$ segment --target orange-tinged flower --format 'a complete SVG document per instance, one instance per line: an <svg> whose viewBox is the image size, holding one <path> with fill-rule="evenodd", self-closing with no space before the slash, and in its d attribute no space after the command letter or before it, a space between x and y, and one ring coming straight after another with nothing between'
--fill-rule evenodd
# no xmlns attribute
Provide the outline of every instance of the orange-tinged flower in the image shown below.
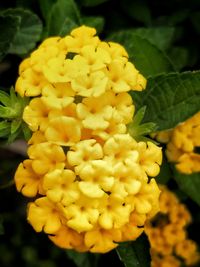
<svg viewBox="0 0 200 267"><path fill-rule="evenodd" d="M52 235L49 235L49 239L54 242L53 243L62 248L69 249L79 248L79 247L84 245L84 239L83 241L84 235L82 234L80 234L64 225L60 227L59 230ZM84 250L88 250L86 246Z"/></svg>
<svg viewBox="0 0 200 267"><path fill-rule="evenodd" d="M116 229L110 230L103 230L98 229L87 232L85 235L84 240L84 241L86 245L89 249L91 252L98 253L105 253L117 247L117 242L121 240L121 234L120 230Z"/></svg>

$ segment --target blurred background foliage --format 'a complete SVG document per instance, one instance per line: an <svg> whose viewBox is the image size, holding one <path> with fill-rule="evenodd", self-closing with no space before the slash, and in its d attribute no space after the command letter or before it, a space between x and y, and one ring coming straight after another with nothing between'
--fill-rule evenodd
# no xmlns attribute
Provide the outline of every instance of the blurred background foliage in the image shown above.
<svg viewBox="0 0 200 267"><path fill-rule="evenodd" d="M18 73L18 67L21 60L31 53L38 44L45 38L49 36L59 35L63 36L79 25L85 24L96 28L101 39L116 41L124 44L137 68L149 79L149 83L153 86L155 79L151 80L154 76L165 73L200 70L200 0L170 0L166 1L152 0L42 0L9 0L0 0L0 88L9 94L10 87L14 86ZM78 254L74 252L67 252L56 247L42 234L36 234L32 228L26 221L26 201L24 197L17 193L13 184L13 176L17 166L24 157L19 150L11 149L4 144L11 127L0 122L1 134L0 163L0 267L18 266L39 267L54 267L75 266L94 267L112 263L113 266L123 266L114 251L104 255ZM168 184L177 194L182 201L186 203L193 216L193 222L189 228L189 237L199 243L199 233L200 214L198 205L200 201L199 192L200 187L199 174L196 175L196 184L191 185L184 184L184 177L177 174L175 180L171 179L174 174L173 168L164 161L160 174L157 179L160 183ZM135 96L137 107L149 104ZM151 112L146 115L146 121L152 121ZM164 129L169 128L174 125L167 124L160 128ZM199 96L194 95L195 100L199 103ZM199 111L199 105L192 105ZM15 128L14 135L18 129L15 123ZM153 122L159 122L153 117ZM192 106L185 107L189 110ZM0 117L3 117L0 109ZM176 117L174 124L178 122ZM195 113L195 109L191 112Z"/></svg>

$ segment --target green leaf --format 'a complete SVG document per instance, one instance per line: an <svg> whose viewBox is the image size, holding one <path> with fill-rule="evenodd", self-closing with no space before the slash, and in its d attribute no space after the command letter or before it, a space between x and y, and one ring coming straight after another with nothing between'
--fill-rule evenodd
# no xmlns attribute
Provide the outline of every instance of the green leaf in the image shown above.
<svg viewBox="0 0 200 267"><path fill-rule="evenodd" d="M144 122L152 122L156 123L158 127L157 131L173 128L179 123L184 121L193 115L200 110L200 70L195 72L172 73L165 75L164 74L153 78L149 78L146 89L141 92L131 92L132 97L137 109L141 107L146 106L146 112L144 118Z"/></svg>
<svg viewBox="0 0 200 267"><path fill-rule="evenodd" d="M147 28L137 28L125 31L128 32L130 32L139 36L144 39L146 39L151 43L161 50L165 50L169 48L173 40L173 39L175 32L175 28L173 27L151 27Z"/></svg>
<svg viewBox="0 0 200 267"><path fill-rule="evenodd" d="M2 15L1 13L0 18L0 56L0 60L2 60L2 59L8 52L10 45L14 38L19 24L20 20L18 17L14 17L9 15Z"/></svg>
<svg viewBox="0 0 200 267"><path fill-rule="evenodd" d="M20 128L22 121L21 119L16 119L12 121L11 124L11 134L12 136L15 132L16 134L16 131Z"/></svg>
<svg viewBox="0 0 200 267"><path fill-rule="evenodd" d="M155 132L157 127L155 123L150 122L146 123L141 123L144 117L146 109L145 105L144 107L140 108L134 117L131 123L130 122L127 126L129 134L137 141L147 141L148 138L145 138L144 136L153 132Z"/></svg>
<svg viewBox="0 0 200 267"><path fill-rule="evenodd" d="M67 17L63 23L62 27L61 28L59 33L57 34L62 37L67 35L71 33L70 32L75 28L79 26L74 22L74 21Z"/></svg>
<svg viewBox="0 0 200 267"><path fill-rule="evenodd" d="M8 94L5 92L1 90L0 91L0 101L3 105L8 106L10 105L10 99L9 94Z"/></svg>
<svg viewBox="0 0 200 267"><path fill-rule="evenodd" d="M57 1L51 8L49 17L48 26L47 25L49 35L59 35L63 30L63 29L67 27L67 22L72 21L69 23L74 22L74 24L80 25L81 23L80 14L78 8L76 4L73 0L57 0ZM65 20L68 19L68 21Z"/></svg>
<svg viewBox="0 0 200 267"><path fill-rule="evenodd" d="M25 140L27 141L31 138L32 134L32 133L28 126L25 122L22 122L21 127Z"/></svg>
<svg viewBox="0 0 200 267"><path fill-rule="evenodd" d="M137 240L133 242L129 242L123 243L118 246L116 250L121 261L124 263L125 267L150 267L151 257L150 259L149 247L149 243L146 235L144 234L142 234Z"/></svg>
<svg viewBox="0 0 200 267"><path fill-rule="evenodd" d="M88 17L83 17L82 20L83 24L88 26L93 27L97 30L97 34L101 33L104 27L105 22L104 17L98 16L90 16Z"/></svg>
<svg viewBox="0 0 200 267"><path fill-rule="evenodd" d="M109 1L107 0L80 0L81 4L81 5L89 7L96 6L103 3Z"/></svg>
<svg viewBox="0 0 200 267"><path fill-rule="evenodd" d="M53 5L56 1L57 0L38 0L39 2L39 4L42 15L46 22L47 23L49 18L50 12L51 9Z"/></svg>
<svg viewBox="0 0 200 267"><path fill-rule="evenodd" d="M194 173L190 175L183 174L175 170L174 171L174 178L176 181L180 189L185 193L193 200L199 205L200 205L200 193L199 195L200 189L200 173Z"/></svg>
<svg viewBox="0 0 200 267"><path fill-rule="evenodd" d="M18 114L17 111L18 110L16 110L12 107L13 108L9 107L5 107L0 105L0 117L2 118L9 119L16 118Z"/></svg>
<svg viewBox="0 0 200 267"><path fill-rule="evenodd" d="M29 51L35 47L36 43L40 38L42 31L42 24L38 16L29 10L19 9L21 8L18 8L14 9L8 9L3 12L4 15L9 15L15 18L18 18L20 21L19 25L15 34L15 36L9 48L9 53L11 53L21 55L28 53Z"/></svg>
<svg viewBox="0 0 200 267"><path fill-rule="evenodd" d="M7 137L10 133L10 123L6 121L1 121L0 124L0 137Z"/></svg>
<svg viewBox="0 0 200 267"><path fill-rule="evenodd" d="M77 267L96 267L98 262L99 256L98 254L82 253L77 252L73 250L66 250L66 253L69 259L70 259L75 263Z"/></svg>
<svg viewBox="0 0 200 267"><path fill-rule="evenodd" d="M109 36L109 40L118 42L122 44L126 48L129 55L130 60L134 63L136 67L143 75L147 77L150 76L154 76L161 73L167 73L173 70L174 70L172 64L164 53L163 51L162 51L152 44L147 40L140 37L133 33L124 31L123 31L116 33Z"/></svg>

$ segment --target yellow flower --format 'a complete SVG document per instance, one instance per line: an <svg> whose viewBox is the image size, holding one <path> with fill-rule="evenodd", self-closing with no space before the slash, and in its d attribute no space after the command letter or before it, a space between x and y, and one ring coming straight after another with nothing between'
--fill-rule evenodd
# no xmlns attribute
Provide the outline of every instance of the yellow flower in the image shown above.
<svg viewBox="0 0 200 267"><path fill-rule="evenodd" d="M86 26L82 26L76 29L75 29L71 32L71 36L67 36L64 38L65 42L66 45L69 52L73 52L77 53L80 52L81 48L88 45L97 46L100 41L98 37L94 36L96 34L96 30L93 28L91 28Z"/></svg>
<svg viewBox="0 0 200 267"><path fill-rule="evenodd" d="M65 146L69 146L74 144L79 141L80 141L81 135L81 126L79 122L74 118L69 117L65 116L61 116L56 118L54 118L50 120L47 128L45 132L45 137L47 141L52 142L59 145Z"/></svg>
<svg viewBox="0 0 200 267"><path fill-rule="evenodd" d="M133 195L137 194L140 190L142 185L142 181L139 180L144 178L143 177L144 173L141 170L140 166L136 163L133 162L132 167L133 168L125 166L122 162L119 162L119 163L113 166L113 177L115 177L114 186L110 189L112 193L113 194L118 198L122 198L122 199L129 195Z"/></svg>
<svg viewBox="0 0 200 267"><path fill-rule="evenodd" d="M41 197L43 198L39 198L34 202L29 203L28 210L28 216L27 218L30 224L32 225L36 232L39 232L43 230L45 233L52 234L58 231L61 226L61 219L60 212L57 206L46 197Z"/></svg>
<svg viewBox="0 0 200 267"><path fill-rule="evenodd" d="M80 234L64 225L60 227L58 231L51 235L49 235L49 239L55 244L60 247L66 249L70 249L79 248L79 247L84 245L84 241L83 238L84 238L83 234ZM87 248L87 246L85 250L89 250Z"/></svg>
<svg viewBox="0 0 200 267"><path fill-rule="evenodd" d="M86 59L88 65L90 65L90 70L93 71L98 71L106 68L106 65L110 63L111 61L111 57L110 53L101 47L98 46L96 47L92 45L87 45L89 46L85 46L81 49L80 54L85 59Z"/></svg>
<svg viewBox="0 0 200 267"><path fill-rule="evenodd" d="M137 239L142 233L144 230L144 225L147 216L144 214L139 214L134 210L133 210L130 215L129 222L126 224L121 228L121 232L122 236L121 237L121 241L119 242L129 241Z"/></svg>
<svg viewBox="0 0 200 267"><path fill-rule="evenodd" d="M162 157L161 148L157 146L151 142L143 143L145 142L139 142L138 144L138 148L140 157L140 161L139 159L140 164L147 174L148 175L153 177L158 175L159 171L160 171L160 167L159 167L162 161Z"/></svg>
<svg viewBox="0 0 200 267"><path fill-rule="evenodd" d="M97 71L90 74L82 75L76 77L71 83L72 88L76 93L78 95L85 97L97 97L103 94L106 90L108 79L103 72L99 71Z"/></svg>
<svg viewBox="0 0 200 267"><path fill-rule="evenodd" d="M46 142L47 141L45 137L43 132L39 131L35 131L37 132L34 132L29 140L28 139L28 144L31 145L42 143Z"/></svg>
<svg viewBox="0 0 200 267"><path fill-rule="evenodd" d="M68 205L72 203L76 200L78 199L80 194L77 186L77 182L75 182L76 176L74 172L70 170L66 169L63 170L59 169L55 169L55 170L46 174L43 179L43 187L46 192L47 197L53 202L59 202L63 204L64 206Z"/></svg>
<svg viewBox="0 0 200 267"><path fill-rule="evenodd" d="M85 234L84 242L91 252L98 253L105 253L117 247L117 242L121 240L121 233L118 229L106 230L96 229L91 231L90 231Z"/></svg>
<svg viewBox="0 0 200 267"><path fill-rule="evenodd" d="M35 98L30 101L29 105L25 107L23 115L23 119L28 125L32 131L36 131L39 130L43 131L47 128L49 120L48 119L49 108L45 104L42 100L41 98Z"/></svg>
<svg viewBox="0 0 200 267"><path fill-rule="evenodd" d="M93 200L91 203L91 199L85 196L81 195L78 199L71 204L70 203L67 207L63 207L62 211L65 216L67 220L66 225L67 223L67 226L73 229L79 233L93 229L95 224L96 224L99 216L99 211L97 207L99 201Z"/></svg>
<svg viewBox="0 0 200 267"><path fill-rule="evenodd" d="M76 167L75 170L82 180L83 181L80 181L78 185L81 192L85 195L91 198L99 198L103 197L106 192L111 190L112 187L114 183L114 178L112 175L112 170L111 166L109 166L107 162L102 160L94 160L90 163L86 164L80 168Z"/></svg>
<svg viewBox="0 0 200 267"><path fill-rule="evenodd" d="M124 61L122 60L114 60L108 65L108 69L106 73L108 75L109 79L109 85L115 93L118 93L130 91L132 89L137 85L137 77L139 72L136 69L132 63L128 62L124 64Z"/></svg>
<svg viewBox="0 0 200 267"><path fill-rule="evenodd" d="M142 183L142 186L139 192L132 197L131 195L130 199L133 198L133 202L135 206L135 210L140 214L147 214L149 218L153 217L159 210L159 204L157 200L158 200L160 193L160 191L156 183L155 179L151 179L149 183Z"/></svg>
<svg viewBox="0 0 200 267"><path fill-rule="evenodd" d="M105 155L105 159L109 161L110 161L111 164L114 164L118 162L122 162L125 165L133 164L133 163L138 161L139 155L138 151L136 150L137 144L137 142L128 134L118 134L114 135L105 142L103 149Z"/></svg>
<svg viewBox="0 0 200 267"><path fill-rule="evenodd" d="M131 214L132 209L131 205L122 200L117 198L111 194L112 195L106 196L101 200L100 214L99 219L98 221L100 226L104 229L120 228L129 222L130 212Z"/></svg>
<svg viewBox="0 0 200 267"><path fill-rule="evenodd" d="M179 171L184 173L187 174L191 174L195 172L200 172L200 155L196 153L184 153L179 157L178 162L176 165L176 167Z"/></svg>
<svg viewBox="0 0 200 267"><path fill-rule="evenodd" d="M58 145L45 142L46 143L41 143L30 146L28 150L28 155L32 162L32 167L35 172L40 175L43 175L55 169L63 169L65 165L65 161L66 159L65 154L62 148L63 147L58 146Z"/></svg>
<svg viewBox="0 0 200 267"><path fill-rule="evenodd" d="M120 59L125 61L123 62L127 62L128 60L128 54L122 45L119 44L114 42L105 42L101 41L98 45L98 47L100 47L107 51L111 57L112 60L117 59L115 58Z"/></svg>
<svg viewBox="0 0 200 267"><path fill-rule="evenodd" d="M42 194L44 194L44 191L42 185L42 177L36 173L34 171L32 167L32 160L25 160L24 162L19 165L15 174L15 177L14 177L17 189L19 191L24 195L28 197L33 197L37 195L37 193Z"/></svg>
<svg viewBox="0 0 200 267"><path fill-rule="evenodd" d="M49 38L46 41L46 46L45 44L41 44L39 48L35 51L31 53L30 60L30 64L34 71L41 73L43 72L43 67L47 62L50 59L58 56L61 52L57 46L59 39L58 37L53 37L55 38ZM48 40L49 39L51 39L52 43L53 44L50 44L50 40L47 43Z"/></svg>
<svg viewBox="0 0 200 267"><path fill-rule="evenodd" d="M15 87L16 92L18 92L22 97L25 96L36 96L40 95L43 87L48 86L48 82L43 76L38 73L37 73L30 67L31 68L27 68L22 71L20 76L17 80Z"/></svg>
<svg viewBox="0 0 200 267"><path fill-rule="evenodd" d="M91 160L95 160L102 159L103 157L103 151L101 145L98 143L97 143L95 139L90 139L88 140L84 140L77 143L73 146L70 149L67 154L67 159L70 165L73 166L79 166L79 169L83 167Z"/></svg>
<svg viewBox="0 0 200 267"><path fill-rule="evenodd" d="M169 141L167 145L166 154L168 159L176 164L176 168L182 173L189 174L200 171L200 157L198 153L196 153L195 149L200 146L199 136L200 130L200 111L192 117L175 127L171 132Z"/></svg>
<svg viewBox="0 0 200 267"><path fill-rule="evenodd" d="M42 95L41 99L44 104L51 110L52 109L60 109L68 107L74 100L73 95L74 97L74 93L73 91L68 83L58 83L51 86L45 87L44 87L42 91Z"/></svg>

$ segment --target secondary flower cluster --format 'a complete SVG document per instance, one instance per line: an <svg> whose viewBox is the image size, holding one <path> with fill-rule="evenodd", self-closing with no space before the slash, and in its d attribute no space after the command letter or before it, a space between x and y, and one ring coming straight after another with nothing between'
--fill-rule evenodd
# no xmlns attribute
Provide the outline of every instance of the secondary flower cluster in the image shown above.
<svg viewBox="0 0 200 267"><path fill-rule="evenodd" d="M37 197L34 202L29 203L28 210L28 220L37 232L44 231L55 244L63 248L74 249L78 251L106 252L116 247L118 242L136 239L142 232L146 219L154 215L158 210L158 200L160 191L153 177L158 174L162 156L161 149L152 143L136 142L127 132L126 125L131 122L134 112L134 107L131 97L127 92L131 90L141 90L145 88L146 81L143 77L128 60L128 56L124 48L118 44L102 42L95 34L95 29L83 26L72 31L70 35L63 38L57 37L47 39L26 59L20 65L20 75L16 84L16 90L20 95L33 97L23 114L23 118L33 132L32 137L29 142L28 154L29 158L20 164L16 172L15 179L17 190L28 197Z"/></svg>
<svg viewBox="0 0 200 267"><path fill-rule="evenodd" d="M160 187L161 191L160 200L160 212L151 220L147 221L145 227L145 231L150 241L152 261L151 266L154 267L173 267L188 266L192 266L197 263L200 259L200 255L197 250L197 246L195 242L187 238L186 226L191 222L191 217L189 212L184 204L181 204L175 194L170 191L165 187Z"/></svg>
<svg viewBox="0 0 200 267"><path fill-rule="evenodd" d="M200 172L200 154L196 150L200 145L200 111L192 117L177 126L173 130L157 133L156 139L162 142L167 143L166 153L168 160L176 163L176 168L181 172L186 174L190 174L194 172Z"/></svg>

